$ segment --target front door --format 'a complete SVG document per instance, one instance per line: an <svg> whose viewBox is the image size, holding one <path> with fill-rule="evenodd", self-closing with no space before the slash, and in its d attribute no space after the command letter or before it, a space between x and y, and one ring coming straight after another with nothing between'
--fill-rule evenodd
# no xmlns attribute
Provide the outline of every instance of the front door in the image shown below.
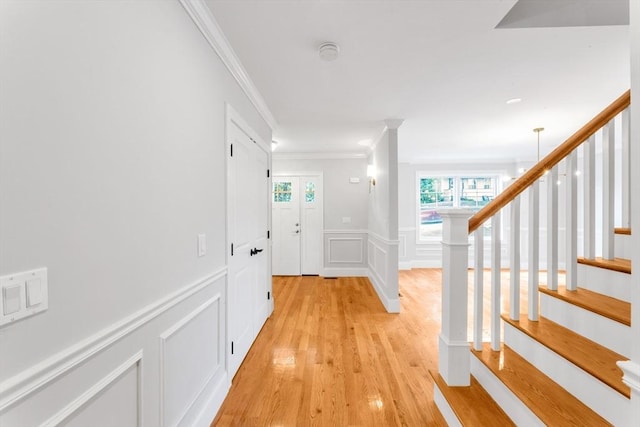
<svg viewBox="0 0 640 427"><path fill-rule="evenodd" d="M272 206L272 220L274 233L273 246L273 275L319 275L321 266L323 216L322 191L322 180L321 175L286 176L273 177Z"/></svg>
<svg viewBox="0 0 640 427"><path fill-rule="evenodd" d="M269 180L268 175L268 157L266 152L258 146L238 124L230 120L228 132L229 143L228 182L228 232L230 253L228 267L228 335L229 375L234 375L268 316L270 292L268 233Z"/></svg>

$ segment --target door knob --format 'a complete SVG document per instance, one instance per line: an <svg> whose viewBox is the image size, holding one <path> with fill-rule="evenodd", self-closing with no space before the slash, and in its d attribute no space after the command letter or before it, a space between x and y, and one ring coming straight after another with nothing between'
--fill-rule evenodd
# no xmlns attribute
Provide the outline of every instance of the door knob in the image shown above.
<svg viewBox="0 0 640 427"><path fill-rule="evenodd" d="M299 223L296 223L295 226L299 226Z"/></svg>
<svg viewBox="0 0 640 427"><path fill-rule="evenodd" d="M260 249L254 248L250 250L250 256L256 255L264 250L262 249Z"/></svg>
<svg viewBox="0 0 640 427"><path fill-rule="evenodd" d="M300 233L300 230L296 230L296 233Z"/></svg>

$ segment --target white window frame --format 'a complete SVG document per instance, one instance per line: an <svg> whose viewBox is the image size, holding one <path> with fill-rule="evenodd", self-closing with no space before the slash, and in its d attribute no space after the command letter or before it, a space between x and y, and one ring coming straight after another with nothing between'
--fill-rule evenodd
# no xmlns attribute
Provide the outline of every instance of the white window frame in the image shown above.
<svg viewBox="0 0 640 427"><path fill-rule="evenodd" d="M450 171L435 171L433 172L422 170L416 172L415 187L415 194L416 206L415 213L416 235L416 245L426 245L441 242L443 237L421 238L421 214L420 191L420 180L423 178L454 178L453 198L454 208L458 208L460 199L460 178L491 178L496 180L496 196L501 193L504 187L502 178L508 174L505 170L492 170ZM503 227L504 221L501 221L501 228ZM491 239L488 235L484 239Z"/></svg>

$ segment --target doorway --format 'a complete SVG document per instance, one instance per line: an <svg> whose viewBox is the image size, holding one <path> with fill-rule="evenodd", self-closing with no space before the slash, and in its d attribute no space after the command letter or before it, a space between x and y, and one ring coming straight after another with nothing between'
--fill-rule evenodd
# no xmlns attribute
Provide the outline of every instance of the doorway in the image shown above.
<svg viewBox="0 0 640 427"><path fill-rule="evenodd" d="M307 174L291 174L274 176L272 188L272 221L274 237L273 244L272 271L274 275L294 276L303 275L319 275L321 270L322 254L323 208L322 173L309 173Z"/></svg>

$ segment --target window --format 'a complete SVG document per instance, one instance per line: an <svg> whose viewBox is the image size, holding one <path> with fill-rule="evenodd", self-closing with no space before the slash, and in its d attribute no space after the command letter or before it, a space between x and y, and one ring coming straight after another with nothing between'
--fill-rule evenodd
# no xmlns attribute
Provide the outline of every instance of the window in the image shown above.
<svg viewBox="0 0 640 427"><path fill-rule="evenodd" d="M273 202L291 202L292 190L292 182L273 182Z"/></svg>
<svg viewBox="0 0 640 427"><path fill-rule="evenodd" d="M312 182L307 182L305 188L305 202L309 203L313 203L315 200L315 184Z"/></svg>
<svg viewBox="0 0 640 427"><path fill-rule="evenodd" d="M498 181L497 176L428 176L418 175L419 192L418 199L418 236L421 241L441 240L442 236L442 218L439 213L441 209L450 207L467 208L477 212L497 195L498 191L497 187ZM484 225L485 235L489 235L491 231L489 222Z"/></svg>

